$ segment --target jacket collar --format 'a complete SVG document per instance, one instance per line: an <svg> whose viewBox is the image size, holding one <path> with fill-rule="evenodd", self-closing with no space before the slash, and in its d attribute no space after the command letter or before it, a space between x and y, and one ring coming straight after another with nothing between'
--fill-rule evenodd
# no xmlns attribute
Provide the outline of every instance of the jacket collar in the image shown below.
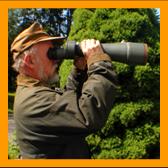
<svg viewBox="0 0 168 168"><path fill-rule="evenodd" d="M20 73L17 77L17 85L20 86L25 86L29 87L38 86L47 86L47 84L40 81L31 77L21 74Z"/></svg>

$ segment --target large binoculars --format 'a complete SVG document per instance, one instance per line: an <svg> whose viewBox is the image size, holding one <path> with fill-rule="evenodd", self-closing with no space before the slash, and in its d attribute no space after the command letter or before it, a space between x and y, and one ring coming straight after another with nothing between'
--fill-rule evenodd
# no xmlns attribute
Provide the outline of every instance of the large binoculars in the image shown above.
<svg viewBox="0 0 168 168"><path fill-rule="evenodd" d="M125 63L131 65L145 65L147 61L148 53L147 55L148 50L147 48L147 44L143 43L124 42L122 43L105 43L101 44L102 47L105 53L107 53L112 59L114 61ZM51 59L73 59L77 57L81 57L84 56L79 44L74 41L67 41L65 46L59 47L50 48L48 51L48 57Z"/></svg>

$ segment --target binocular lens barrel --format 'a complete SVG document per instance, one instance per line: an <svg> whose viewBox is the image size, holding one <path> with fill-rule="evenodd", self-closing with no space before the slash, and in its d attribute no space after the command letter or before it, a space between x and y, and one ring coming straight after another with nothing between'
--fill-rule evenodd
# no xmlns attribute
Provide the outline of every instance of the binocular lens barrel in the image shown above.
<svg viewBox="0 0 168 168"><path fill-rule="evenodd" d="M135 43L129 42L126 42L122 43L105 43L101 44L104 51L106 53L112 58L112 61L115 61L125 63L131 65L145 65L147 61L147 44L143 43ZM73 59L76 57L82 57L83 55L82 51L80 47L75 41L68 41L65 48L53 48L49 49L48 53L48 57L51 59Z"/></svg>
<svg viewBox="0 0 168 168"><path fill-rule="evenodd" d="M139 43L123 42L125 43L107 44L102 44L104 50L107 54L111 56L112 60L115 61L125 63L131 65L142 65L146 64L147 60L147 44Z"/></svg>

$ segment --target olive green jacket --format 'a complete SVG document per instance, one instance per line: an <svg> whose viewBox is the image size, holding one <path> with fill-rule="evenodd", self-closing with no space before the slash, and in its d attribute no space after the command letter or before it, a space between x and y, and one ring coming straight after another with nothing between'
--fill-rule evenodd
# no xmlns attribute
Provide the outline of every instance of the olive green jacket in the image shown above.
<svg viewBox="0 0 168 168"><path fill-rule="evenodd" d="M116 75L113 70L111 63L107 61L100 61L90 66L87 73L74 69L72 73L69 76L67 84L64 91L57 88L54 90L37 80L21 75L18 76L18 86L17 88L14 106L14 116L16 127L17 140L21 151L22 158L90 158L88 146L85 140L86 136L102 128L106 121L109 113L111 111L116 91Z"/></svg>

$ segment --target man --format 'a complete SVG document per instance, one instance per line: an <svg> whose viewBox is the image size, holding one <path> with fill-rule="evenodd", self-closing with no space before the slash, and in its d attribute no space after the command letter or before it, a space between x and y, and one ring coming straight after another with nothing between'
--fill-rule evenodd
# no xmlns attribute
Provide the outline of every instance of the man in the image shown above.
<svg viewBox="0 0 168 168"><path fill-rule="evenodd" d="M62 158L75 159L79 158L83 159L90 158L88 146L85 140L86 136L100 129L106 121L112 106L115 95L116 83L116 76L112 68L110 57L104 53L98 40L83 40L80 45L85 57L74 60L74 68L69 76L67 84L64 90L57 88L55 90L51 89L52 84L58 81L59 77L58 70L59 70L60 60L49 60L47 53L49 48L53 47L52 41L58 42L64 38L58 37L51 37L45 32L40 24L35 23L18 35L12 44L11 51L13 54L14 63L13 67L19 72L17 79L17 88L14 106L14 117L16 125L16 134L21 153L22 159L45 158L54 159Z"/></svg>

